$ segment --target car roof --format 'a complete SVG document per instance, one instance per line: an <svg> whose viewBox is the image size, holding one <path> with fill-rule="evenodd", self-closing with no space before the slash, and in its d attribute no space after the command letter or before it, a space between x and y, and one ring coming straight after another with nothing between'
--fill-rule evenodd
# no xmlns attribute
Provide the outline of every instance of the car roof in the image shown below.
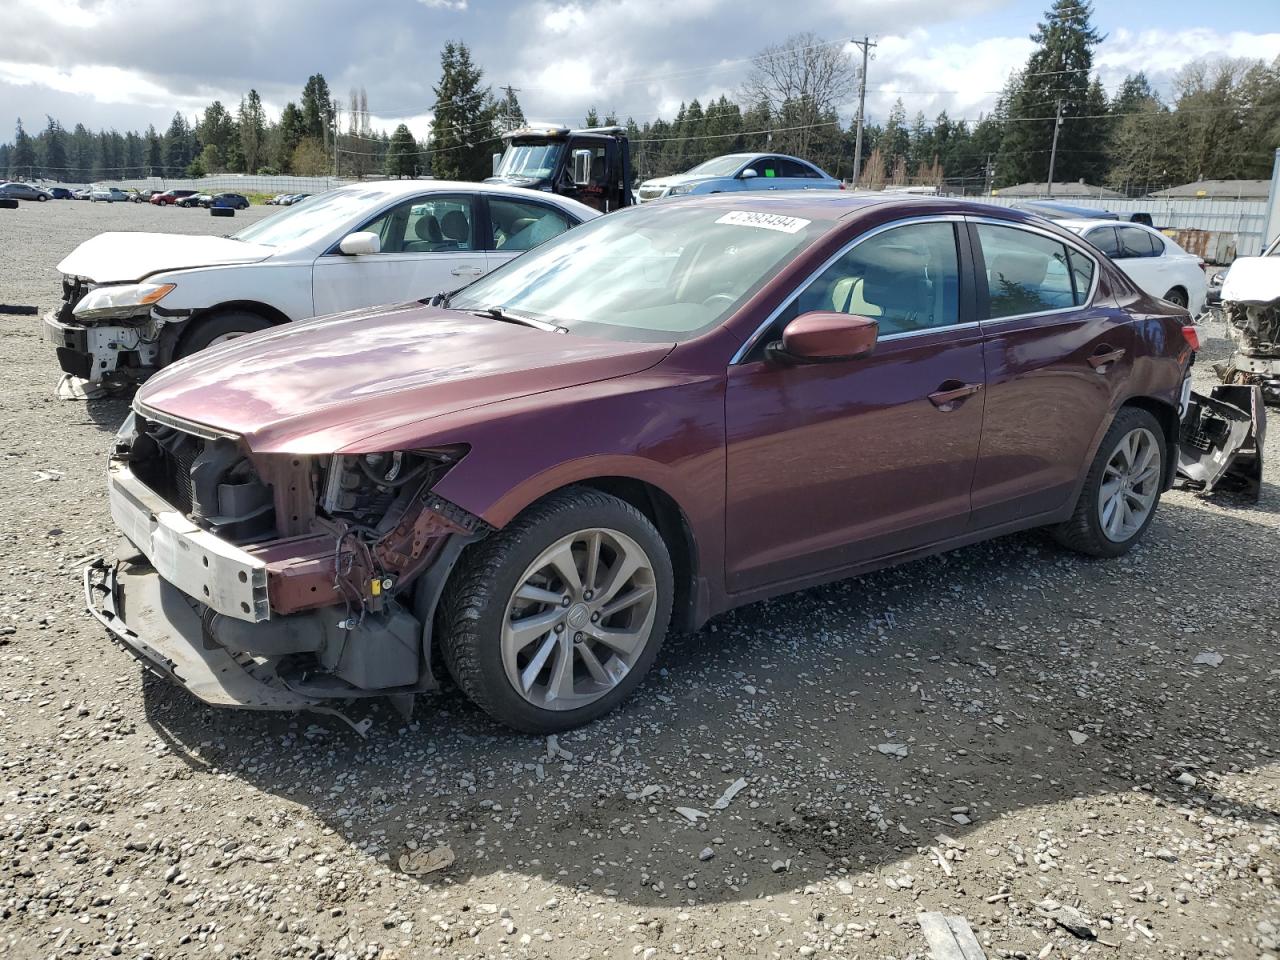
<svg viewBox="0 0 1280 960"><path fill-rule="evenodd" d="M1142 223L1130 221L1121 221L1105 219L1063 219L1054 221L1060 226L1073 231L1081 231L1099 227L1116 227L1121 226L1136 227L1161 236L1160 232Z"/></svg>
<svg viewBox="0 0 1280 960"><path fill-rule="evenodd" d="M1030 213L975 201L956 198L869 191L811 190L793 190L728 192L688 196L658 201L649 206L664 204L685 206L698 205L716 208L729 208L762 213L770 213L836 223L871 211L897 207L906 216L957 214L1004 220L1017 224L1033 224L1043 227L1045 220Z"/></svg>
<svg viewBox="0 0 1280 960"><path fill-rule="evenodd" d="M516 198L538 199L561 207L586 219L599 215L599 211L570 198L548 192L506 185L467 181L456 181L432 179L371 181L344 185L339 190L362 190L383 195L384 199L406 198L420 193L455 192L478 193Z"/></svg>

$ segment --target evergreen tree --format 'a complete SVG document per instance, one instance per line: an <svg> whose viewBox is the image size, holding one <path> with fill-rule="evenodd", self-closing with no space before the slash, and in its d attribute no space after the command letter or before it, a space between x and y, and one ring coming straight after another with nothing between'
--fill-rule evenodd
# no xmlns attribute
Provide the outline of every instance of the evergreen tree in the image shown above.
<svg viewBox="0 0 1280 960"><path fill-rule="evenodd" d="M417 142L406 124L400 123L391 136L389 148L386 153L385 172L387 176L396 178L415 177L422 164L422 159Z"/></svg>
<svg viewBox="0 0 1280 960"><path fill-rule="evenodd" d="M495 138L496 105L488 87L482 85L483 71L473 63L468 47L463 42L448 42L443 49L441 59L442 73L440 83L434 89L436 101L432 124L430 160L432 172L437 178L459 180L482 180L491 173L491 145Z"/></svg>
<svg viewBox="0 0 1280 960"><path fill-rule="evenodd" d="M239 144L244 156L245 171L250 174L256 173L264 157L263 147L265 139L266 117L259 95L255 89L251 89L246 97L242 98L237 117L237 124L239 135Z"/></svg>
<svg viewBox="0 0 1280 960"><path fill-rule="evenodd" d="M146 176L157 176L161 174L164 163L163 156L163 146L161 138L155 129L154 125L149 125L145 136L146 146L145 164L146 168Z"/></svg>
<svg viewBox="0 0 1280 960"><path fill-rule="evenodd" d="M9 159L8 174L11 179L24 178L33 178L38 175L37 164L34 148L30 137L24 130L20 117L16 124L15 136Z"/></svg>
<svg viewBox="0 0 1280 960"><path fill-rule="evenodd" d="M187 122L180 112L175 114L164 138L164 156L165 174L169 176L181 176L193 158L190 132Z"/></svg>
<svg viewBox="0 0 1280 960"><path fill-rule="evenodd" d="M1062 103L1063 122L1059 132L1059 150L1054 175L1055 181L1064 182L1097 174L1105 145L1106 129L1105 104L1100 85L1091 89L1090 75L1093 67L1093 48L1103 39L1091 24L1092 4L1084 0L1055 0L1031 38L1038 45L1008 96L1008 116L998 158L998 179L1001 184L1046 181L1058 103Z"/></svg>
<svg viewBox="0 0 1280 960"><path fill-rule="evenodd" d="M282 172L290 172L293 155L299 144L306 134L306 125L303 113L291 100L284 106L278 126L279 130L279 138L277 146L276 164Z"/></svg>
<svg viewBox="0 0 1280 960"><path fill-rule="evenodd" d="M72 178L77 182L86 182L90 180L97 150L95 139L83 124L77 123L71 136L71 150Z"/></svg>
<svg viewBox="0 0 1280 960"><path fill-rule="evenodd" d="M47 116L47 125L43 139L44 168L46 176L56 179L63 179L67 177L68 171L68 161L66 145L66 136L60 124L51 116Z"/></svg>
<svg viewBox="0 0 1280 960"><path fill-rule="evenodd" d="M594 128L600 126L600 123L596 107L594 105L589 108L585 118L584 125L587 128Z"/></svg>
<svg viewBox="0 0 1280 960"><path fill-rule="evenodd" d="M303 90L301 105L304 136L310 137L323 144L331 134L331 129L334 117L334 108L328 84L322 74L317 73L308 78Z"/></svg>

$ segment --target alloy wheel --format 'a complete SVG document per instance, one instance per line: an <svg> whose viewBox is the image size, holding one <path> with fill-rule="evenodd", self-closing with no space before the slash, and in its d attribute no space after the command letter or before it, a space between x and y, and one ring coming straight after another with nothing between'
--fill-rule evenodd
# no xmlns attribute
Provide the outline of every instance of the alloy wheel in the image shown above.
<svg viewBox="0 0 1280 960"><path fill-rule="evenodd" d="M1098 499L1098 520L1103 533L1111 542L1124 543L1141 530L1153 510L1159 491L1162 466L1158 441L1151 431L1139 426L1125 434L1115 447L1105 466Z"/></svg>
<svg viewBox="0 0 1280 960"><path fill-rule="evenodd" d="M501 646L502 662L509 683L526 701L542 709L561 711L579 708L600 699L619 684L642 655L652 635L657 605L657 588L652 562L638 542L614 529L590 528L565 536L544 550L523 572L507 604L502 627Z"/></svg>

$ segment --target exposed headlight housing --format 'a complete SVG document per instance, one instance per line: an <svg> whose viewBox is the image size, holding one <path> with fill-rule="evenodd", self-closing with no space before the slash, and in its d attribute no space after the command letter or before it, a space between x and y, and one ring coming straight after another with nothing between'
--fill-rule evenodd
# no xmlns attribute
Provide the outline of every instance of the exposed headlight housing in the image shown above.
<svg viewBox="0 0 1280 960"><path fill-rule="evenodd" d="M99 286L83 297L73 310L74 315L81 320L91 320L136 314L143 307L149 307L157 303L176 288L172 283L144 283L135 284Z"/></svg>

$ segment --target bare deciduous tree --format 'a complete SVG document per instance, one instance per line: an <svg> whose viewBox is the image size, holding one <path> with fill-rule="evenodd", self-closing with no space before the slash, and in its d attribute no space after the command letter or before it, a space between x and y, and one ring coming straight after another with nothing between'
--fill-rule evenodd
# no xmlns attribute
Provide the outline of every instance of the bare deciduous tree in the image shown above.
<svg viewBox="0 0 1280 960"><path fill-rule="evenodd" d="M811 32L792 35L783 42L766 48L756 57L740 94L744 103L767 104L777 127L800 128L780 130L770 148L806 156L813 141L815 125L825 121L852 93L858 74L844 42L825 42Z"/></svg>

